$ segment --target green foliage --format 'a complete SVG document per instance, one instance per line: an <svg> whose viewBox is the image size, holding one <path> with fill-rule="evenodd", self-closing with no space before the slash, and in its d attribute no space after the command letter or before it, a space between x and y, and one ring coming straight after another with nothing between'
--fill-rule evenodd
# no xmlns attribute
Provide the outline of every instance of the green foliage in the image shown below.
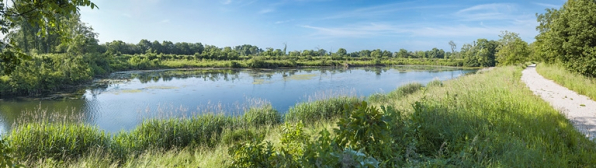
<svg viewBox="0 0 596 168"><path fill-rule="evenodd" d="M72 85L76 85L90 81L95 76L95 72L99 73L108 71L102 68L107 68L108 62L103 60L102 58L97 58L99 54L89 54L74 56L70 56L63 54L53 54L51 55L42 55L33 57L31 60L24 60L14 72L9 76L8 80L4 80L0 81L1 85L10 86L5 88L0 87L0 95L6 96L15 95L38 95L67 88Z"/></svg>
<svg viewBox="0 0 596 168"><path fill-rule="evenodd" d="M271 142L262 142L258 141L254 142L237 143L228 150L229 155L233 158L230 167L317 167L336 167L340 166L347 167L378 167L379 163L376 159L367 155L362 151L357 151L349 147L342 147L346 145L339 146L337 142L350 137L338 136L331 138L329 133L326 129L320 132L320 137L316 141L311 141L309 136L304 131L302 122L297 122L294 127L288 123L283 126L280 140L281 146L277 147L273 146ZM376 138L364 138L368 140ZM367 127L368 126L357 126L359 127ZM372 136L378 136L373 133ZM366 145L370 147L375 145Z"/></svg>
<svg viewBox="0 0 596 168"><path fill-rule="evenodd" d="M223 136L222 137L222 141L224 144L231 145L235 143L244 143L248 141L254 141L259 142L263 140L263 137L258 134L255 134L254 131L247 129L239 129L237 130L231 130L224 132Z"/></svg>
<svg viewBox="0 0 596 168"><path fill-rule="evenodd" d="M497 49L496 58L497 62L501 65L510 65L523 63L529 59L530 51L528 44L519 37L517 33L505 31L498 37L502 38L499 41L499 45Z"/></svg>
<svg viewBox="0 0 596 168"><path fill-rule="evenodd" d="M495 55L497 51L497 47L499 44L497 41L484 39L479 39L472 44L464 44L462 47L460 52L464 59L464 66L475 67L488 67L495 66L496 61L495 60Z"/></svg>
<svg viewBox="0 0 596 168"><path fill-rule="evenodd" d="M377 93L370 96L368 98L369 101L377 103L385 102L386 103L392 101L399 100L422 89L423 85L419 83L415 82L411 83L409 83L399 87L397 89L386 94Z"/></svg>
<svg viewBox="0 0 596 168"><path fill-rule="evenodd" d="M338 117L346 110L354 108L351 106L361 101L357 97L351 97L344 96L340 97L314 101L310 102L300 103L290 108L285 115L285 122L294 122L303 121L308 124L311 124L317 121L326 120Z"/></svg>
<svg viewBox="0 0 596 168"><path fill-rule="evenodd" d="M99 128L81 124L60 123L52 124L43 122L41 123L30 123L22 125L12 130L6 139L15 150L15 155L21 159L33 159L50 158L64 160L80 157L90 153L95 150L102 149L106 149L109 147L110 135L98 129Z"/></svg>
<svg viewBox="0 0 596 168"><path fill-rule="evenodd" d="M268 104L261 107L255 107L251 108L247 111L245 113L243 118L245 119L246 123L252 125L256 126L265 125L275 125L280 123L281 121L281 115L269 104Z"/></svg>
<svg viewBox="0 0 596 168"><path fill-rule="evenodd" d="M596 77L596 3L592 0L568 0L559 10L553 9L547 9L546 13L538 15L538 20L540 24L537 28L541 33L536 37L538 43L535 51L547 63L554 63L559 60L568 70L592 77Z"/></svg>
<svg viewBox="0 0 596 168"><path fill-rule="evenodd" d="M50 35L54 34L58 34L62 43L67 43L72 40L76 42L81 42L81 38L75 36L74 38L67 38L66 36L70 31L62 27L66 27L61 19L74 17L78 16L79 7L86 7L97 8L97 6L89 0L72 0L68 1L52 0L43 1L31 0L21 0L14 2L9 6L4 5L4 1L0 2L1 9L0 10L0 30L2 34L6 34L10 31L18 27L18 25L22 28L17 30L26 30L34 25L36 30L31 32L35 32L37 37L45 38ZM26 60L29 58L25 54L21 53L21 47L23 47L27 50L27 46L16 46L15 41L17 41L14 36L8 35L9 42L6 48L11 49L9 50L4 49L0 55L0 70L8 74L10 74L18 65L22 60ZM29 40L26 39L21 42L26 42ZM1 42L0 41L3 46L7 43ZM45 44L46 46L48 42L47 39Z"/></svg>
<svg viewBox="0 0 596 168"><path fill-rule="evenodd" d="M204 115L190 118L191 119L167 119L163 120L157 119L152 119L144 121L141 125L129 132L123 132L114 136L112 150L120 157L125 157L131 154L138 154L148 149L154 148L161 149L183 148L188 146L195 145L213 146L220 142L222 132L227 129L233 128L234 124L237 122L234 118L221 115Z"/></svg>
<svg viewBox="0 0 596 168"><path fill-rule="evenodd" d="M441 87L443 86L443 82L442 81L438 79L435 79L433 80L426 85L426 87Z"/></svg>
<svg viewBox="0 0 596 168"><path fill-rule="evenodd" d="M14 167L23 167L20 165L18 165L18 163L14 157L13 155L14 151L9 145L3 138L0 138L0 167L6 168L5 167L11 168Z"/></svg>
<svg viewBox="0 0 596 168"><path fill-rule="evenodd" d="M365 151L364 152L378 158L389 158L393 157L391 149L391 135L389 130L388 123L390 120L383 112L372 106L368 106L364 100L361 104L357 105L355 110L346 111L343 117L341 117L337 124L339 126L333 131L338 135L334 138L337 144L343 147L348 147L352 149ZM386 111L386 107L382 109Z"/></svg>

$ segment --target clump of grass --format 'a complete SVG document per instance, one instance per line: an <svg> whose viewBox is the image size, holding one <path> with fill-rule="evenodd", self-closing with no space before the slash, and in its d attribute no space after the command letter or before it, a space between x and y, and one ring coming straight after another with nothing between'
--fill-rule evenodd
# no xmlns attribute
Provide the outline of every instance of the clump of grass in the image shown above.
<svg viewBox="0 0 596 168"><path fill-rule="evenodd" d="M222 137L222 142L227 145L229 145L246 141L260 141L265 137L261 136L264 134L257 134L251 129L239 129L237 130L231 130L224 132L223 136Z"/></svg>
<svg viewBox="0 0 596 168"><path fill-rule="evenodd" d="M423 85L417 82L413 82L399 87L395 90L388 93L388 98L393 99L398 99L404 97L413 93L423 88Z"/></svg>
<svg viewBox="0 0 596 168"><path fill-rule="evenodd" d="M415 82L412 82L399 87L397 89L386 94L378 93L372 95L368 97L368 100L372 102L379 103L386 103L390 101L400 100L401 99L405 97L422 89L423 85L419 83Z"/></svg>
<svg viewBox="0 0 596 168"><path fill-rule="evenodd" d="M249 108L245 113L243 117L247 124L254 126L268 125L272 125L279 124L281 121L281 114L276 110L269 104L268 104L261 107L257 107Z"/></svg>
<svg viewBox="0 0 596 168"><path fill-rule="evenodd" d="M207 115L197 116L187 119L174 118L168 119L150 119L145 121L130 132L122 132L116 135L113 142L112 149L119 157L124 157L130 154L136 154L152 148L162 149L183 148L192 145L198 145L213 146L220 142L220 135L224 130L232 127L238 121L236 118L219 114L205 114Z"/></svg>
<svg viewBox="0 0 596 168"><path fill-rule="evenodd" d="M580 94L585 95L593 100L596 100L596 79L584 76L580 74L571 72L559 65L554 65L542 63L537 65L536 69L539 74L548 79L550 79L563 86Z"/></svg>
<svg viewBox="0 0 596 168"><path fill-rule="evenodd" d="M6 137L12 147L14 147L16 156L22 159L30 159L51 158L61 160L65 160L71 158L75 158L86 155L95 149L106 149L109 147L110 139L110 135L100 130L96 127L78 123L57 123L51 124L42 122L40 123L28 123L20 126L12 130L8 136Z"/></svg>
<svg viewBox="0 0 596 168"><path fill-rule="evenodd" d="M334 118L342 114L342 112L348 108L353 108L354 105L360 102L359 98L347 96L341 96L343 97L338 97L327 99L312 101L310 102L300 103L290 108L285 115L285 121L289 122L293 122L302 121L305 123L313 123L318 121L327 120Z"/></svg>
<svg viewBox="0 0 596 168"><path fill-rule="evenodd" d="M433 80L426 85L426 87L441 87L443 86L443 82L442 81L438 79L435 79Z"/></svg>

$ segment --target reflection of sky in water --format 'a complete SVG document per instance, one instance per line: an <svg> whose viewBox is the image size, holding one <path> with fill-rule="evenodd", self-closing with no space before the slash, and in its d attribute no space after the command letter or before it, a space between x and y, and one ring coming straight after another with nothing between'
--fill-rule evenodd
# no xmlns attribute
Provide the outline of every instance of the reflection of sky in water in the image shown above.
<svg viewBox="0 0 596 168"><path fill-rule="evenodd" d="M230 115L241 114L243 106L247 105L247 99L255 98L270 101L274 108L283 113L287 111L289 107L299 102L307 101L309 95L313 95L325 91L332 91L346 92L360 96L366 96L378 92L388 92L401 85L412 82L427 83L434 79L447 80L461 75L471 71L448 68L442 71L431 71L426 67L413 69L407 66L396 67L335 69L282 69L261 71L257 70L210 70L188 71L168 71L134 74L121 74L112 78L132 77L135 79L115 82L106 86L87 90L82 100L46 101L27 101L3 103L0 107L0 111L3 122L0 126L1 131L10 126L5 121L13 121L23 109L32 105L41 103L49 111L75 107L79 109L86 117L87 122L98 125L102 129L110 131L129 130L133 128L145 118L160 116L188 116L202 112L209 108L214 109L222 108Z"/></svg>

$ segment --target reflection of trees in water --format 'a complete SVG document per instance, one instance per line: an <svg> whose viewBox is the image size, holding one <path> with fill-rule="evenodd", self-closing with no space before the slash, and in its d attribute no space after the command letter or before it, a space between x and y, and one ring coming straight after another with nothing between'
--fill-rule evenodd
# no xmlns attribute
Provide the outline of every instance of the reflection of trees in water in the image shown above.
<svg viewBox="0 0 596 168"><path fill-rule="evenodd" d="M0 119L4 128L8 131L13 128L13 124L20 124L30 122L38 122L42 121L51 122L84 122L93 124L95 120L96 110L92 110L87 100L81 99L76 99L72 100L47 100L31 101L27 100L21 101L4 101L0 107Z"/></svg>
<svg viewBox="0 0 596 168"><path fill-rule="evenodd" d="M142 83L157 82L160 80L167 82L176 79L181 79L196 78L213 81L225 80L226 81L233 81L238 79L240 70L230 69L212 69L210 70L179 70L163 71L151 72L139 73L131 74L130 78L134 78L138 79Z"/></svg>
<svg viewBox="0 0 596 168"><path fill-rule="evenodd" d="M419 66L406 65L402 66L387 66L365 67L346 68L330 67L320 67L293 69L246 69L242 70L236 69L210 69L188 70L170 70L135 73L121 73L111 77L113 79L124 79L128 80L133 79L137 79L142 83L157 82L162 81L166 82L176 79L198 78L207 81L218 81L222 80L227 81L235 81L240 79L240 73L245 73L254 79L270 79L275 75L279 74L283 77L290 77L299 73L318 73L322 75L341 73L355 69L360 69L366 72L372 72L378 76L390 70L395 70L401 72L407 72L424 71L432 73L436 73L446 71L458 71L462 68L435 66ZM100 93L106 90L111 84L100 85L91 89L92 94L96 93Z"/></svg>

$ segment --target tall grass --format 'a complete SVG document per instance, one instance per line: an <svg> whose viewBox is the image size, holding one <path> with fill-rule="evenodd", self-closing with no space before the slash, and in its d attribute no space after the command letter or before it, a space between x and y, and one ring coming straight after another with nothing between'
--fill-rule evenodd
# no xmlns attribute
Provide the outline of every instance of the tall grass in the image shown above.
<svg viewBox="0 0 596 168"><path fill-rule="evenodd" d="M580 74L569 71L559 65L541 63L536 66L536 71L545 78L550 79L563 86L580 94L585 95L589 97L593 100L596 100L596 79L584 76Z"/></svg>
<svg viewBox="0 0 596 168"><path fill-rule="evenodd" d="M346 110L353 108L353 104L354 105L360 102L360 98L344 96L343 97L339 97L327 99L308 102L300 103L292 107L291 106L285 116L285 122L293 122L302 121L309 124L319 121L329 120L339 116Z"/></svg>
<svg viewBox="0 0 596 168"><path fill-rule="evenodd" d="M83 124L65 123L56 123L52 124L41 122L43 123L30 123L20 126L12 131L7 139L10 141L10 145L14 147L16 156L22 159L31 159L36 160L42 158L64 159L69 158L77 158L89 153L94 150L101 149L106 149L109 147L110 139L110 135L100 130L96 127Z"/></svg>
<svg viewBox="0 0 596 168"><path fill-rule="evenodd" d="M399 87L395 90L385 94L380 93L374 94L368 97L368 100L372 102L376 102L378 103L383 102L387 102L393 100L399 100L405 97L422 89L423 85L419 83L415 82L413 82Z"/></svg>

